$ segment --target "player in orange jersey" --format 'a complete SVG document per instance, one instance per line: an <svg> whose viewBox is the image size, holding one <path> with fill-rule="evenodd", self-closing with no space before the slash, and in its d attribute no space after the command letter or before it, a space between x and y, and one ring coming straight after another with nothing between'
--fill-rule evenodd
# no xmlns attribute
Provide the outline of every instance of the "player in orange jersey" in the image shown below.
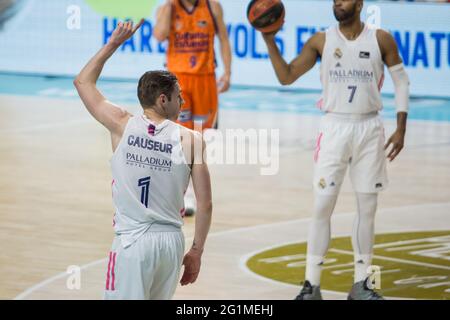
<svg viewBox="0 0 450 320"><path fill-rule="evenodd" d="M182 88L185 102L180 113L178 122L186 127L193 129L196 122L202 125L196 128L206 129L214 127L217 119L218 105L218 94L226 91L230 88L231 65L231 50L227 32L223 17L222 5L216 0L166 0L168 1L157 10L157 21L153 33L156 39L163 41L168 39L167 62L167 69L176 75ZM214 46L215 34L220 40L220 50L225 72L216 83L215 70L216 64Z"/></svg>

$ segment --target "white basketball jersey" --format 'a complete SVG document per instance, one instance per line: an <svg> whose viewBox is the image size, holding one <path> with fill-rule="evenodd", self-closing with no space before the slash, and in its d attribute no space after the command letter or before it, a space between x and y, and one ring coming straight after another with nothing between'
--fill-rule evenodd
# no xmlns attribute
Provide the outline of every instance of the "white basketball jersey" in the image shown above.
<svg viewBox="0 0 450 320"><path fill-rule="evenodd" d="M376 29L369 27L365 25L364 29L357 39L351 41L346 39L337 26L331 28L326 31L326 38L321 61L321 67L320 71L323 90L322 99L318 104L320 109L327 112L359 114L363 114L381 110L382 108L382 103L380 91L384 78L384 66L376 35Z"/></svg>
<svg viewBox="0 0 450 320"><path fill-rule="evenodd" d="M125 248L130 245L140 237L154 223L172 226L178 229L184 224L180 213L184 208L184 194L188 186L190 175L190 168L185 159L181 144L180 125L168 120L156 126L149 121L145 115L130 117L122 138L111 159L111 164L113 180L112 187L113 202L115 207L114 228L116 234L120 236L122 244Z"/></svg>

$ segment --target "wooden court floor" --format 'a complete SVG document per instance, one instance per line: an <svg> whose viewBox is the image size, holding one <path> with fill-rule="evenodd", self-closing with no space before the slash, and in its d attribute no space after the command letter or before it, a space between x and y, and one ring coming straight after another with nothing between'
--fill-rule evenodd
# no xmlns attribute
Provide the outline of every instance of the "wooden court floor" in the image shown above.
<svg viewBox="0 0 450 320"><path fill-rule="evenodd" d="M12 299L26 292L21 298L36 299L101 299L105 273L105 260L113 237L109 160L111 153L110 141L106 130L93 120L79 101L1 95L0 103L0 299ZM221 128L271 128L280 130L280 158L278 174L271 176L260 175L261 165L211 165L214 208L211 241L207 244L203 267L198 284L178 289L176 299L209 299L226 298L259 299L291 299L297 288L282 290L275 285L262 282L252 287L239 284L252 277L243 271L229 272L228 266L237 264L243 256L242 248L248 241L255 247L264 246L253 232L258 226L266 230L264 236L282 244L283 239L304 238L307 229L304 225L283 234L290 226L290 222L310 217L313 200L312 184L312 158L319 117L300 114L227 110L220 113ZM395 162L388 165L390 188L380 195L379 210L385 213L381 222L390 223L389 215L400 207L405 219L423 218L435 204L444 204L436 208L442 227L450 229L450 211L446 205L450 200L450 122L409 121L405 149ZM69 265L87 266L82 289L77 292L67 292L61 289L64 277L56 279L54 275L63 274ZM336 217L341 216L342 228L348 225L345 215L354 212L356 207L351 187L346 179L335 212ZM187 218L184 229L187 241L192 238L194 218ZM395 123L391 120L385 120L386 132L392 134ZM125 106L133 113L140 112L136 106ZM381 223L376 230L388 227ZM272 229L263 226L277 226Z"/></svg>

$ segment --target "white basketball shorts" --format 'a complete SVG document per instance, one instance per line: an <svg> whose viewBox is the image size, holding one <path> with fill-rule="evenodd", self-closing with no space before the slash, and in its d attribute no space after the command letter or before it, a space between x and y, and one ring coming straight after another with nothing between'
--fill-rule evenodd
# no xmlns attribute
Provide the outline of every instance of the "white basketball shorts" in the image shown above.
<svg viewBox="0 0 450 320"><path fill-rule="evenodd" d="M104 300L111 300L118 299L123 300L127 299L138 300L166 300L171 299L175 292L179 279L184 253L184 236L180 228L175 231L155 231L155 228L151 228L131 245L125 248L121 245L120 236L116 236L113 242L107 267L106 284L104 295Z"/></svg>
<svg viewBox="0 0 450 320"><path fill-rule="evenodd" d="M362 115L347 115L328 113L322 117L314 155L314 178L313 182L316 193L332 195L338 194L348 167L351 181L354 191L360 193L376 193L385 189L388 184L386 168L386 157L384 148L385 140L384 128L381 119L377 113Z"/></svg>

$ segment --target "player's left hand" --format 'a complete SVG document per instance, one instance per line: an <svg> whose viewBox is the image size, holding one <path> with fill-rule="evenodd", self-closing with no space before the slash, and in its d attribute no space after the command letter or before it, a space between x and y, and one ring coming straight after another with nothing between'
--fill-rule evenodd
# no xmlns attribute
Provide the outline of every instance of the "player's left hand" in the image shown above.
<svg viewBox="0 0 450 320"><path fill-rule="evenodd" d="M201 261L201 253L196 250L192 249L184 256L183 263L184 267L184 271L181 279L180 282L181 285L184 286L195 282L198 276L200 271Z"/></svg>
<svg viewBox="0 0 450 320"><path fill-rule="evenodd" d="M222 75L217 84L219 93L223 93L229 90L230 86L230 75L229 75L225 73L225 74Z"/></svg>
<svg viewBox="0 0 450 320"><path fill-rule="evenodd" d="M141 27L145 20L141 19L139 23L134 27L133 26L133 21L119 22L110 39L109 38L109 43L119 46L123 44L126 41L133 36L136 31Z"/></svg>
<svg viewBox="0 0 450 320"><path fill-rule="evenodd" d="M391 162L394 160L403 148L404 146L404 141L405 133L404 131L396 130L392 136L390 137L385 146L385 150L388 149L391 144L392 144L392 148L389 153L387 157Z"/></svg>

